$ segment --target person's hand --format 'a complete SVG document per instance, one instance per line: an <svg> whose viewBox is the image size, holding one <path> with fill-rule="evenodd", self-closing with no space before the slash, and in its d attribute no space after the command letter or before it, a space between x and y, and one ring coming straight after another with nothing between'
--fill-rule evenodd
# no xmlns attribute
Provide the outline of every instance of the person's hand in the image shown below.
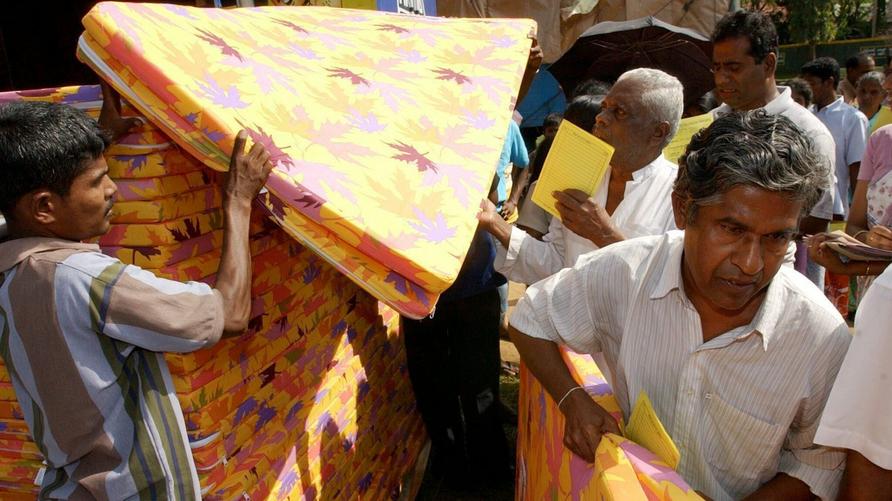
<svg viewBox="0 0 892 501"><path fill-rule="evenodd" d="M479 206L480 210L476 216L482 228L491 232L491 231L498 219L502 219L495 206L492 201L487 198L483 198Z"/></svg>
<svg viewBox="0 0 892 501"><path fill-rule="evenodd" d="M620 434L619 426L614 418L591 398L586 392L577 390L572 392L563 403L563 413L565 417L565 426L563 444L575 454L589 463L594 463L595 453L603 434L608 433Z"/></svg>
<svg viewBox="0 0 892 501"><path fill-rule="evenodd" d="M103 100L98 122L101 128L105 129L111 136L112 142L116 141L133 129L145 123L144 119L137 117L131 117L125 118L121 117L121 99L119 94L110 85L103 81L100 85L102 93Z"/></svg>
<svg viewBox="0 0 892 501"><path fill-rule="evenodd" d="M819 233L809 237L804 241L807 246L809 258L816 263L822 266L832 273L845 274L846 267L846 263L842 262L838 253L829 248L826 243L842 239L854 239L845 235L834 235L827 233ZM855 240L855 242L862 243Z"/></svg>
<svg viewBox="0 0 892 501"><path fill-rule="evenodd" d="M517 205L515 201L508 199L503 205L502 209L500 213L503 218L507 220L515 211Z"/></svg>
<svg viewBox="0 0 892 501"><path fill-rule="evenodd" d="M892 250L892 229L881 225L874 225L867 234L865 238L865 243L873 247L885 250Z"/></svg>
<svg viewBox="0 0 892 501"><path fill-rule="evenodd" d="M612 222L606 210L595 202L592 198L580 190L571 189L560 192L554 192L553 195L556 200L556 207L561 217L561 223L575 233L591 241L600 248L624 239L622 235Z"/></svg>
<svg viewBox="0 0 892 501"><path fill-rule="evenodd" d="M530 35L532 42L527 64L527 69L535 73L541 65L543 58L543 52L541 48L535 35Z"/></svg>
<svg viewBox="0 0 892 501"><path fill-rule="evenodd" d="M517 103L521 102L526 95L539 68L542 62L543 58L542 50L538 43L535 33L530 33L528 36L532 41L527 63L524 74L522 78L517 97Z"/></svg>
<svg viewBox="0 0 892 501"><path fill-rule="evenodd" d="M265 183L273 167L270 161L270 154L262 144L255 142L246 154L244 150L248 134L244 129L236 136L232 153L226 185L226 196L233 200L245 201L249 202L255 198Z"/></svg>

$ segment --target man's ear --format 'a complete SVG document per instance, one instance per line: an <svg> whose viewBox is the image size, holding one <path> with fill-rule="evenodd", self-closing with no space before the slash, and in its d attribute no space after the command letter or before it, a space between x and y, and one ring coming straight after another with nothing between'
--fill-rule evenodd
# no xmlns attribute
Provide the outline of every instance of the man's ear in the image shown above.
<svg viewBox="0 0 892 501"><path fill-rule="evenodd" d="M686 228L687 222L687 213L689 206L688 200L682 198L677 192L673 191L671 197L675 223L677 228L683 230Z"/></svg>
<svg viewBox="0 0 892 501"><path fill-rule="evenodd" d="M41 225L46 225L54 223L57 219L56 212L59 208L59 196L46 189L38 189L24 196L22 202L26 217Z"/></svg>
<svg viewBox="0 0 892 501"><path fill-rule="evenodd" d="M654 127L653 137L657 142L657 144L662 144L668 136L670 134L671 128L669 123L664 121L657 124L655 128Z"/></svg>
<svg viewBox="0 0 892 501"><path fill-rule="evenodd" d="M777 64L777 54L773 52L768 53L763 60L762 64L764 68L767 75L775 75Z"/></svg>

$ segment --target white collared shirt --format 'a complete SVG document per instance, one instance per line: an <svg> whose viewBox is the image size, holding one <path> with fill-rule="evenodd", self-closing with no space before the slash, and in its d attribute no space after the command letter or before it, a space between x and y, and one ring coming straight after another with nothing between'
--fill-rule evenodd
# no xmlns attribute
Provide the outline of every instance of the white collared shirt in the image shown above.
<svg viewBox="0 0 892 501"><path fill-rule="evenodd" d="M681 268L684 232L672 231L667 234L621 242L581 257L576 265L528 288L509 320L514 327L530 336L562 343L580 353L602 352L613 375L615 395L626 419L640 390L647 392L660 419L682 452L678 471L691 486L718 501L743 498L782 471L805 482L814 493L825 499L834 499L843 467L844 453L813 445L813 439L823 408L851 338L844 320L818 289L794 269L782 266L772 281L761 306L750 325L736 328L704 343L698 313L683 291Z"/></svg>
<svg viewBox="0 0 892 501"><path fill-rule="evenodd" d="M831 134L835 143L835 158L836 190L834 202L834 214L840 214L847 217L850 203L849 196L849 166L854 163L861 162L866 146L868 131L868 120L865 115L852 106L845 103L843 97L839 97L835 101L820 109L814 110L814 114L827 128Z"/></svg>
<svg viewBox="0 0 892 501"><path fill-rule="evenodd" d="M809 138L813 141L821 156L826 159L830 166L829 190L826 191L816 205L812 208L810 215L816 218L832 220L834 207L836 167L835 143L831 134L825 125L807 109L798 104L793 100L790 88L785 86L777 86L779 95L762 108L770 115L784 115L804 131ZM727 104L723 104L712 111L714 117L719 117L733 111Z"/></svg>
<svg viewBox="0 0 892 501"><path fill-rule="evenodd" d="M892 399L890 395L890 383L892 372L889 361L892 356L892 338L889 331L892 321L892 267L887 267L885 271L875 279L859 305L855 321L855 334L826 406L815 440L818 444L855 450L879 467L888 470L892 469L892 422L889 418L892 413Z"/></svg>
<svg viewBox="0 0 892 501"><path fill-rule="evenodd" d="M513 227L507 250L499 244L494 265L496 270L510 280L528 284L536 282L553 274L563 268L572 266L581 255L599 248L594 243L564 227L558 218L552 218L548 232L540 242L517 228ZM661 156L632 174L632 180L626 183L624 197L611 216L612 223L628 238L661 234L676 228L671 203L672 186L677 175L677 166ZM602 208L606 205L610 173L609 168L593 198Z"/></svg>

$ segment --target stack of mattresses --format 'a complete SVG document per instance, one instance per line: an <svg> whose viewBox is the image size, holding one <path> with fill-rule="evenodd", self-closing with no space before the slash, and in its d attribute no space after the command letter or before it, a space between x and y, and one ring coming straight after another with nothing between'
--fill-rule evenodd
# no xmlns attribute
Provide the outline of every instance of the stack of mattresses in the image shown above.
<svg viewBox="0 0 892 501"><path fill-rule="evenodd" d="M609 434L603 437L597 449L594 466L572 453L563 444L565 418L556 403L526 367L522 365L518 409L517 500L551 499L637 501L695 500L702 499L674 470L645 448L620 436ZM575 354L562 348L562 355L575 380L606 410L622 425L622 413L610 387L597 365L590 356Z"/></svg>
<svg viewBox="0 0 892 501"><path fill-rule="evenodd" d="M534 21L518 19L447 19L317 7L269 7L223 10L151 4L100 2L84 19L86 31L79 43L77 55L187 151L210 167L225 171L236 132L244 128L270 151L275 168L267 184L266 206L283 228L373 295L409 317L420 318L431 312L440 293L455 280L477 224L475 215L492 182L528 54Z"/></svg>
<svg viewBox="0 0 892 501"><path fill-rule="evenodd" d="M250 229L253 273L251 322L247 333L237 338L225 339L212 348L187 355L167 355L205 499L256 499L386 497L400 488L403 475L412 467L425 438L405 371L405 361L398 333L398 314L380 303L268 220L262 208L255 210ZM160 131L147 124L108 150L109 172L120 188L111 230L98 240L104 252L170 279L214 282L223 238L220 189L216 174L173 145ZM5 370L0 373L0 426L0 499L16 496L33 499L42 456L30 440ZM95 114L98 96L97 87L64 88L39 98L75 103ZM0 97L0 101L24 96L14 94Z"/></svg>

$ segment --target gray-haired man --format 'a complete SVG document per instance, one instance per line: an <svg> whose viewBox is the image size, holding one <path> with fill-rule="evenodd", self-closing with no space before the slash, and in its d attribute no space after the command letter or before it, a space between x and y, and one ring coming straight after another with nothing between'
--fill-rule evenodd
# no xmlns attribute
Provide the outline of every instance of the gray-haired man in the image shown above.
<svg viewBox="0 0 892 501"><path fill-rule="evenodd" d="M592 197L578 190L554 194L562 217L552 219L547 233L541 242L505 222L496 212L494 206L486 201L478 217L482 227L491 233L500 244L495 262L496 270L515 282L533 283L574 264L580 255L625 239L640 236L661 234L675 227L672 216L670 196L677 169L673 163L662 157L662 150L676 133L683 109L683 88L676 78L656 69L642 68L629 71L620 76L604 99L592 133L615 148L610 170Z"/></svg>
<svg viewBox="0 0 892 501"><path fill-rule="evenodd" d="M626 419L640 391L645 391L682 454L678 472L696 489L713 499L811 499L812 493L826 499L834 499L844 460L843 453L814 445L813 438L823 407L850 340L846 324L827 299L800 274L780 264L801 220L827 187L826 163L817 162L811 142L788 118L757 111L723 116L694 138L681 162L672 197L676 225L684 230L626 241L582 257L575 265L529 288L511 318L511 335L526 364L560 405L566 417L565 444L582 457L591 460L602 433L616 430L616 424L575 382L560 359L557 342L583 353L603 352L614 378L614 391Z"/></svg>

